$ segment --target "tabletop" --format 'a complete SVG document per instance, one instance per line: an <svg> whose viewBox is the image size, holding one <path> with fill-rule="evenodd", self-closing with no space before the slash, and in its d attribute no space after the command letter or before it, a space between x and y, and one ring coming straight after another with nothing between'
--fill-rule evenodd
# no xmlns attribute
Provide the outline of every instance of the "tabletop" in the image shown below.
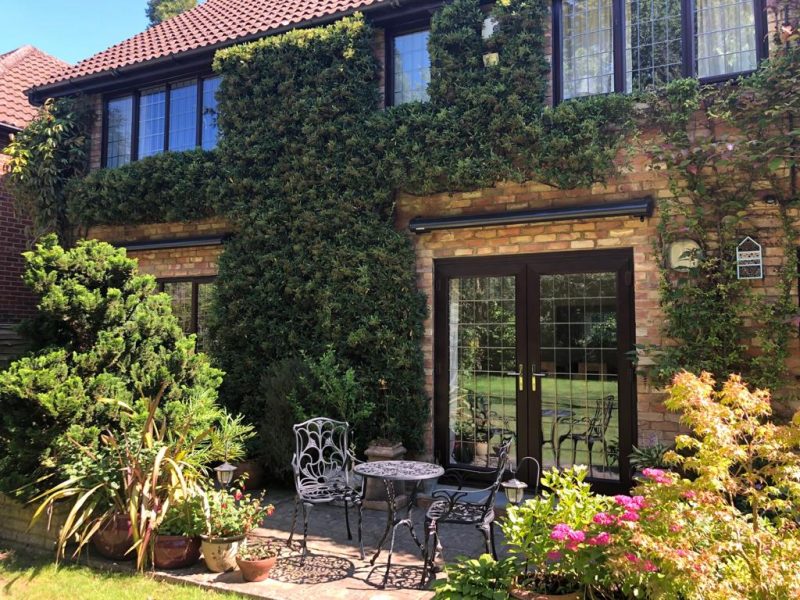
<svg viewBox="0 0 800 600"><path fill-rule="evenodd" d="M363 476L380 478L388 480L405 481L420 481L437 478L444 474L444 469L440 466L435 464L419 461L399 460L401 461L378 461L362 463L355 466L354 471Z"/></svg>

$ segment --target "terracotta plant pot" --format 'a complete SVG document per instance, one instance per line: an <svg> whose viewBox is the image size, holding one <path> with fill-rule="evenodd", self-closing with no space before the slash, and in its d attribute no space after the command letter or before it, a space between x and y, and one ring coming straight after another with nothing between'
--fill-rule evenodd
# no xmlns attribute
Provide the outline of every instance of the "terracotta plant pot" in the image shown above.
<svg viewBox="0 0 800 600"><path fill-rule="evenodd" d="M509 596L518 600L582 600L583 596L583 592L574 592L566 594L543 594L522 588L513 587L509 589Z"/></svg>
<svg viewBox="0 0 800 600"><path fill-rule="evenodd" d="M245 581L252 582L262 581L268 578L269 573L274 566L277 560L277 556L267 558L258 560L245 560L237 557L236 561Z"/></svg>
<svg viewBox="0 0 800 600"><path fill-rule="evenodd" d="M153 557L154 566L159 569L175 569L188 567L196 563L200 557L200 551L201 541L199 537L178 536L166 535L157 535L154 542Z"/></svg>
<svg viewBox="0 0 800 600"><path fill-rule="evenodd" d="M246 473L247 477L245 481L245 490L248 491L262 488L264 481L264 469L260 462L253 460L246 460L238 464L234 476L234 482Z"/></svg>
<svg viewBox="0 0 800 600"><path fill-rule="evenodd" d="M132 560L137 556L135 552L127 553L134 543L131 522L129 516L124 514L118 513L113 516L104 526L93 535L92 539L92 543L99 554L108 559L120 561Z"/></svg>
<svg viewBox="0 0 800 600"><path fill-rule="evenodd" d="M205 536L201 536L202 543L201 544L202 552L205 563L208 569L213 572L224 572L233 570L237 567L236 556L241 545L245 539L245 535L225 538L216 538Z"/></svg>

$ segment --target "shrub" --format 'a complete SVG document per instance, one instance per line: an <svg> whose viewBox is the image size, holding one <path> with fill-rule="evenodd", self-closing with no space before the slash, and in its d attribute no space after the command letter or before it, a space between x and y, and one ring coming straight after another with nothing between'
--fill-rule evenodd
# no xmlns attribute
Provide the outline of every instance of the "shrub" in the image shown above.
<svg viewBox="0 0 800 600"><path fill-rule="evenodd" d="M171 312L169 296L155 293L155 279L138 273L135 261L126 257L125 251L97 241L82 242L68 251L58 245L54 236L48 236L31 252L25 253L26 266L25 281L40 297L38 315L30 326L39 348L0 373L0 490L29 499L49 486L42 478L68 475L64 469L78 456L101 448L101 434L144 427L152 399L159 398L157 422L184 422L187 412L192 412L191 429L186 435L197 436L216 425L225 415L215 403L222 372L212 367L206 355L195 352L194 336L185 337Z"/></svg>
<svg viewBox="0 0 800 600"><path fill-rule="evenodd" d="M516 570L516 565L514 561L509 559L497 561L489 554L483 554L477 559L463 559L447 568L447 579L434 581L435 598L446 600L504 600L509 598L508 589Z"/></svg>

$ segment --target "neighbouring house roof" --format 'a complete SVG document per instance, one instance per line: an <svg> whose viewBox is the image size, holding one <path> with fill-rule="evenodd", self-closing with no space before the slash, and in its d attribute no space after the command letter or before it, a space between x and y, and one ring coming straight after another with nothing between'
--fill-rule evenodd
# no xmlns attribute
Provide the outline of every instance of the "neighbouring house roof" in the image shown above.
<svg viewBox="0 0 800 600"><path fill-rule="evenodd" d="M51 76L40 79L33 91L38 98L47 92L89 77L155 61L194 50L228 45L234 42L284 30L294 25L331 19L371 5L397 3L397 0L207 0L194 8L167 20Z"/></svg>
<svg viewBox="0 0 800 600"><path fill-rule="evenodd" d="M70 67L69 63L60 60L30 45L26 45L0 55L0 127L7 129L18 130L24 128L29 121L36 115L38 109L29 103L25 91L37 82L62 72Z"/></svg>

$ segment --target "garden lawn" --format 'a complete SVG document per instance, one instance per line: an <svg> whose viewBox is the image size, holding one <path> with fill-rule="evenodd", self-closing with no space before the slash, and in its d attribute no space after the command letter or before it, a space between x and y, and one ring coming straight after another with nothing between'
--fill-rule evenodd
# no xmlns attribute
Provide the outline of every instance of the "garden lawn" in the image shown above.
<svg viewBox="0 0 800 600"><path fill-rule="evenodd" d="M117 600L226 600L230 598L244 598L237 595L219 593L199 588L159 582L145 575L94 570L86 566L66 563L57 568L49 557L37 557L13 551L0 551L0 598L15 598L27 600L106 600L110 598Z"/></svg>

